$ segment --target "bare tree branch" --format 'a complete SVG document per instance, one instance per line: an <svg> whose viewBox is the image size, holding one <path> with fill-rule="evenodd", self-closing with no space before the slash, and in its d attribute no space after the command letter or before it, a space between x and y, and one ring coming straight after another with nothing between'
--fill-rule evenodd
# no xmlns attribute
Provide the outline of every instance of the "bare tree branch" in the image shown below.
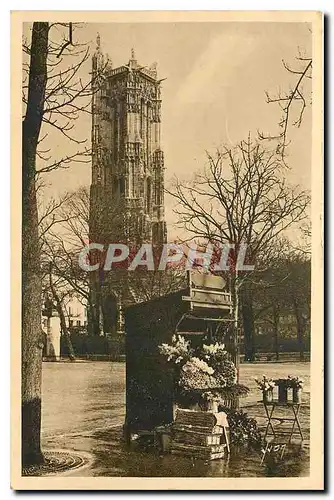
<svg viewBox="0 0 334 500"><path fill-rule="evenodd" d="M307 80L312 78L312 58L299 55L296 59L300 67L293 67L283 60L282 62L283 66L287 72L297 77L292 87L289 91L283 92L279 91L277 95L270 96L266 91L267 103L278 103L282 111L282 117L278 124L281 131L277 134L268 134L259 131L258 133L260 140L273 140L277 141L277 153L280 154L283 161L285 163L286 150L289 144L288 135L290 125L299 128L302 122L305 110L308 104L311 104L310 92L307 92L308 97L306 99L303 85ZM294 109L296 114L297 118L293 120L292 113Z"/></svg>

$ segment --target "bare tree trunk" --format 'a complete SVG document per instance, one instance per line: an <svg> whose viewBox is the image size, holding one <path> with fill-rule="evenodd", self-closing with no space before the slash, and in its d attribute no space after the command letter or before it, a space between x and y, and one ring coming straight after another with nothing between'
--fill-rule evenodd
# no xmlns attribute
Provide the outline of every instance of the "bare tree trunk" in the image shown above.
<svg viewBox="0 0 334 500"><path fill-rule="evenodd" d="M279 312L278 308L274 303L273 308L273 316L274 344L274 349L276 360L277 362L279 359Z"/></svg>
<svg viewBox="0 0 334 500"><path fill-rule="evenodd" d="M88 313L88 334L92 336L100 336L100 312L96 304L94 303L93 303L89 305L87 315Z"/></svg>
<svg viewBox="0 0 334 500"><path fill-rule="evenodd" d="M242 314L243 320L244 338L245 360L248 361L254 361L255 357L254 334L254 325L253 304L252 300L251 291L247 289L247 285L244 285L242 291Z"/></svg>
<svg viewBox="0 0 334 500"><path fill-rule="evenodd" d="M94 304L91 303L91 300L89 300L87 310L87 329L88 335L94 336L95 324L96 321L95 316L95 309Z"/></svg>
<svg viewBox="0 0 334 500"><path fill-rule="evenodd" d="M240 376L240 363L239 340L239 291L238 272L239 271L235 270L235 274L230 282L230 289L232 297L232 313L233 317L232 342L233 355L232 360L234 363L236 368L237 382L239 384ZM235 410L239 408L239 397L232 400L232 406Z"/></svg>
<svg viewBox="0 0 334 500"><path fill-rule="evenodd" d="M66 323L65 317L62 306L60 301L58 302L56 298L57 310L60 319L61 331L65 337L67 347L68 351L68 357L69 357L71 361L75 361L76 358L75 353L71 339L70 333L68 330Z"/></svg>
<svg viewBox="0 0 334 500"><path fill-rule="evenodd" d="M52 266L50 263L50 273L49 275L50 287L59 317L60 321L61 331L65 337L67 347L68 351L68 355L71 361L75 361L75 354L72 343L70 334L68 330L64 313L61 300L54 286L52 279Z"/></svg>
<svg viewBox="0 0 334 500"><path fill-rule="evenodd" d="M298 304L297 300L294 300L294 311L296 320L297 328L297 337L299 349L299 353L300 361L304 361L304 320Z"/></svg>
<svg viewBox="0 0 334 500"><path fill-rule="evenodd" d="M237 383L239 383L240 373L240 364L239 341L239 290L238 283L236 283L235 285L235 289L234 318L234 344L235 360L234 362L236 367L237 373Z"/></svg>
<svg viewBox="0 0 334 500"><path fill-rule="evenodd" d="M47 79L48 23L35 22L33 26L30 60L28 98L26 114L22 126L22 341L21 345L22 367L21 395L22 401L22 464L27 465L41 463L44 459L41 451L40 440L41 414L41 391L42 351L43 345L41 331L42 284L41 280L37 206L35 181L36 167L36 152L42 119L46 85Z"/></svg>
<svg viewBox="0 0 334 500"><path fill-rule="evenodd" d="M235 276L231 277L230 284L230 290L232 298L232 306L233 328L230 334L232 334L230 339L231 341L232 353L233 361L236 367L237 371L237 382L239 382L240 353L239 352L239 334L238 336L239 328L239 292L238 273L239 272L235 271Z"/></svg>

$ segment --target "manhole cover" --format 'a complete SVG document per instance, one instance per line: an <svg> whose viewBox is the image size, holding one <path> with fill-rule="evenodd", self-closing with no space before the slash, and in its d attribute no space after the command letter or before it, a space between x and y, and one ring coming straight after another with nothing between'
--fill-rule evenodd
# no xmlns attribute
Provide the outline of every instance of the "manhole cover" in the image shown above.
<svg viewBox="0 0 334 500"><path fill-rule="evenodd" d="M85 454L72 451L54 450L47 450L43 452L45 460L43 464L25 467L23 468L22 473L23 476L40 476L44 475L57 474L82 467L88 464L91 460L88 454Z"/></svg>

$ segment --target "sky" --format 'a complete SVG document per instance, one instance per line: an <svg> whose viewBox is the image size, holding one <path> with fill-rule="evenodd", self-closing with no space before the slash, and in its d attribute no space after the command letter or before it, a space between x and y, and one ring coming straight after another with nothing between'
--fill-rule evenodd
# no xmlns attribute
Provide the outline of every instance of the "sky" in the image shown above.
<svg viewBox="0 0 334 500"><path fill-rule="evenodd" d="M275 95L279 88L287 90L294 84L295 76L287 73L282 64L282 59L293 65L299 48L310 56L311 50L311 34L307 23L239 22L193 23L125 23L85 24L75 34L80 41L90 42L93 53L96 43L96 34L100 34L102 51L112 59L114 68L127 63L133 47L139 64L148 65L157 61L159 78L167 78L162 83L162 148L165 154L165 177L167 186L174 175L183 178L190 178L205 164L205 152L223 144L234 145L251 134L256 138L258 130L276 133L281 114L278 105L266 103L265 90ZM288 180L308 190L311 184L311 107L307 107L301 127L291 131L290 136ZM90 184L91 164L74 164L71 168L47 174L45 196L57 196L66 191ZM48 139L54 159L65 155L74 149L55 131L51 131ZM78 138L87 138L89 147L91 122L88 114L76 121L75 134ZM173 225L175 217L172 211L172 200L166 196L166 217L169 235L174 238L177 232ZM83 78L89 78L90 62L83 69Z"/></svg>

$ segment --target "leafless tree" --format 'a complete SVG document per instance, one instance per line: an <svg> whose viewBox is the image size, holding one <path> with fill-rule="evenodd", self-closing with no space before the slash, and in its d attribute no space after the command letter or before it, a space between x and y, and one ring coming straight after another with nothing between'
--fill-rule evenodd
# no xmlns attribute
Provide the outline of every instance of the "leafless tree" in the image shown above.
<svg viewBox="0 0 334 500"><path fill-rule="evenodd" d="M133 301L134 303L145 302L177 291L186 287L186 276L183 266L171 266L162 271L159 270L149 271L144 270L135 272L129 276L129 286L132 293Z"/></svg>
<svg viewBox="0 0 334 500"><path fill-rule="evenodd" d="M40 241L36 181L38 174L49 172L57 168L69 166L73 161L87 161L88 149L84 145L84 140L74 136L74 123L82 113L88 112L90 104L91 85L90 76L85 83L80 75L80 71L88 58L88 49L75 43L74 26L70 23L60 23L34 22L31 31L31 41L23 40L23 97L24 108L22 128L22 290L22 465L36 464L43 461L40 444L41 402L42 337L40 315L41 311L42 285L40 261ZM51 159L49 148L42 145L48 134L46 127L50 127L75 147L74 151L57 160ZM78 150L78 143L82 149ZM43 162L40 169L39 162Z"/></svg>
<svg viewBox="0 0 334 500"><path fill-rule="evenodd" d="M312 78L312 57L306 55L300 52L295 58L295 63L292 65L283 60L282 63L285 69L294 79L293 83L288 90L279 90L278 93L273 95L266 92L267 103L274 103L279 105L282 114L279 123L279 132L274 134L270 133L259 132L260 139L273 140L277 142L277 152L281 157L284 162L289 141L289 131L290 127L300 127L306 110L311 104L311 92L309 82Z"/></svg>
<svg viewBox="0 0 334 500"><path fill-rule="evenodd" d="M273 346L277 361L279 357L279 343L280 323L283 325L287 318L294 318L301 361L304 356L304 346L305 334L310 321L311 281L310 256L303 251L296 250L290 241L281 239L277 241L277 254L265 271L261 275L255 294L255 321L263 321L267 324L271 325L273 336Z"/></svg>
<svg viewBox="0 0 334 500"><path fill-rule="evenodd" d="M61 331L64 336L66 340L70 360L73 361L75 360L75 354L72 343L69 330L67 326L66 319L64 311L64 303L66 298L68 298L69 293L68 289L61 278L57 277L55 283L54 276L53 262L52 259L49 263L49 286L51 293L52 301L58 314L60 321Z"/></svg>
<svg viewBox="0 0 334 500"><path fill-rule="evenodd" d="M213 154L208 153L206 166L192 181L185 183L176 179L170 192L176 201L175 212L178 216L178 224L193 238L217 245L229 243L235 245L235 250L240 249L242 244L247 245L247 258L249 263L256 263L258 257L266 252L271 242L294 224L299 223L307 217L307 209L309 202L309 194L298 187L288 185L282 171L282 162L276 152L265 149L261 144L252 141L250 137L233 148L220 148ZM254 331L251 291L247 285L247 275L239 270L233 258L230 273L230 283L234 307L235 332L239 323L239 303L241 299L245 338L246 358L252 359L254 355L252 341Z"/></svg>
<svg viewBox="0 0 334 500"><path fill-rule="evenodd" d="M49 285L48 270L51 261L55 280L55 290L59 286L61 290L60 294L64 294L64 289L71 290L88 307L89 331L92 334L100 335L100 329L103 324L103 305L100 300L102 296L100 272L92 273L83 270L79 265L79 254L87 244L90 239L89 231L90 211L90 196L89 189L82 187L76 191L67 193L57 200L50 200L41 218L42 252L43 267L46 271L46 284ZM125 270L113 271L115 286L118 291L123 282L127 289L133 303L151 299L181 289L185 282L185 274L182 268L175 266L164 271L148 271L139 269L121 277L119 273ZM108 210L109 221L108 232L113 235L113 241L118 241L118 237L123 234L122 211L116 202ZM105 279L108 284L108 289L112 291L113 287L113 277L105 272ZM130 228L132 236L136 239L140 234L136 235L136 225ZM98 287L98 293L92 293L93 283ZM104 262L102 257L101 262L101 272ZM92 277L97 278L96 282L92 283ZM109 238L105 238L107 245ZM139 251L136 246L135 251Z"/></svg>
<svg viewBox="0 0 334 500"><path fill-rule="evenodd" d="M91 303L89 275L79 265L78 254L89 241L89 190L83 186L76 191L65 194L57 199L50 199L40 218L40 234L42 253L42 268L46 293L51 292L57 305L58 314L65 316L65 302L73 293L83 305L88 307L90 314L94 313L94 308ZM52 286L51 288L50 265L52 269ZM90 318L94 323L94 315ZM62 312L58 311L61 306Z"/></svg>
<svg viewBox="0 0 334 500"><path fill-rule="evenodd" d="M86 43L78 43L77 38L77 32L79 33L82 26L78 24L68 23L53 23L48 26L48 43L46 57L46 68L47 78L43 103L41 129L36 150L37 160L36 176L61 168L68 168L75 163L87 163L91 161L91 149L86 137L78 137L75 128L78 120L83 113L89 114L91 110L92 88L92 82L91 77L87 78L87 65L90 61L90 46ZM28 103L30 60L32 45L25 37L23 43L23 71L22 94L23 107L25 116ZM54 137L55 132L69 141L67 142L73 146L66 148L71 152L59 158L53 157L50 145L46 145L50 136ZM99 71L94 78L100 79Z"/></svg>

